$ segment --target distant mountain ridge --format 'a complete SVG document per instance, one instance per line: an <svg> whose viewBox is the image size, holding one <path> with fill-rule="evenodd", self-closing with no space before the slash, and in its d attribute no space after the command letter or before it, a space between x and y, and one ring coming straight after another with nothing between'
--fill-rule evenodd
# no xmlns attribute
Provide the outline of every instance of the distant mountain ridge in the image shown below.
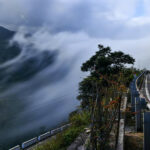
<svg viewBox="0 0 150 150"><path fill-rule="evenodd" d="M9 31L11 30L5 29L6 28L0 26L0 64L1 64L9 60L14 58L15 57L20 54L21 50L20 49L17 45L9 46L9 40L13 37L15 33L14 31Z"/></svg>
<svg viewBox="0 0 150 150"><path fill-rule="evenodd" d="M49 50L42 51L38 51L31 46L32 47L28 47L28 51L24 54L25 59L21 59L12 64L9 65L9 66L2 68L0 68L0 82L1 84L1 80L4 84L6 83L7 85L10 84L27 80L34 76L36 74L44 69L49 66L52 65L55 60L57 53L58 52L53 52ZM21 52L22 51L20 47L15 43L15 44L10 46L9 44L9 40L11 40L15 34L15 32L13 31L11 31L2 27L0 27L0 65L18 56ZM31 53L34 51L36 51L36 53ZM31 36L33 35L29 35L27 36ZM25 56L27 55L28 57Z"/></svg>
<svg viewBox="0 0 150 150"><path fill-rule="evenodd" d="M0 27L0 40L7 40L11 38L12 38L15 33L14 31L11 31L1 26Z"/></svg>

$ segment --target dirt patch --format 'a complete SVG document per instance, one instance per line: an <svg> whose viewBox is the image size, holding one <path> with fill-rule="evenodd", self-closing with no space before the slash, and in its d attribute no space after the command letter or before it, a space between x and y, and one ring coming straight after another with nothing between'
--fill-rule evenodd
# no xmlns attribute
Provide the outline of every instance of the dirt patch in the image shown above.
<svg viewBox="0 0 150 150"><path fill-rule="evenodd" d="M143 150L143 142L144 134L142 133L128 133L126 134L125 135L125 150Z"/></svg>

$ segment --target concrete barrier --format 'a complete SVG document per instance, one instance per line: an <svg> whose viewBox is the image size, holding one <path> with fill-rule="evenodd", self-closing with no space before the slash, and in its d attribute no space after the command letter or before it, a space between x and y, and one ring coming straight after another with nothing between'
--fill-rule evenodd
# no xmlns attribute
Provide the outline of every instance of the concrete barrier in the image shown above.
<svg viewBox="0 0 150 150"><path fill-rule="evenodd" d="M38 137L38 141L44 140L45 139L51 136L51 133L49 132L47 132L39 136Z"/></svg>
<svg viewBox="0 0 150 150"><path fill-rule="evenodd" d="M122 111L121 115L122 113L119 125L119 130L118 139L117 146L116 150L124 150L124 142L125 128L125 124L126 116L124 112L126 111L128 98L125 96L123 102L122 106L121 107L121 113Z"/></svg>
<svg viewBox="0 0 150 150"><path fill-rule="evenodd" d="M16 146L8 150L20 150L21 149L19 145Z"/></svg>
<svg viewBox="0 0 150 150"><path fill-rule="evenodd" d="M118 138L117 150L124 150L124 134L125 124L124 119L120 119L119 135Z"/></svg>
<svg viewBox="0 0 150 150"><path fill-rule="evenodd" d="M34 138L23 143L22 144L22 149L26 148L36 143L37 143L38 139L37 141L37 137Z"/></svg>

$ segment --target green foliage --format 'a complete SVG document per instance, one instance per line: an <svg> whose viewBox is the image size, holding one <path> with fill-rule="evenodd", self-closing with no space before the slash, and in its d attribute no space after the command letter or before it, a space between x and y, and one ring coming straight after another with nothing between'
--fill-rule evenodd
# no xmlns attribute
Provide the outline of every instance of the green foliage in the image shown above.
<svg viewBox="0 0 150 150"><path fill-rule="evenodd" d="M68 131L64 133L63 136L63 145L61 146L65 147L68 146L68 143L72 143L77 136L82 132L84 128L80 127L81 128L77 127L71 127L71 128L67 130Z"/></svg>
<svg viewBox="0 0 150 150"><path fill-rule="evenodd" d="M86 71L95 72L96 70L100 72L105 72L106 70L105 71L106 67L108 70L111 64L111 62L110 57L109 59L111 49L108 47L104 48L102 45L98 45L99 51L97 51L95 55L90 58L89 60L84 63L83 64L81 68L82 71Z"/></svg>
<svg viewBox="0 0 150 150"><path fill-rule="evenodd" d="M56 138L53 138L49 141L41 145L36 147L36 148L33 149L35 150L63 150L63 148L61 148L62 145L64 141L63 140L63 136L60 134L58 134Z"/></svg>
<svg viewBox="0 0 150 150"><path fill-rule="evenodd" d="M65 150L67 146L69 146L75 139L80 133L82 130L83 132L83 128L79 127L72 126L74 127L71 127L65 131L56 135L56 137L52 137L50 140L45 143L44 143L41 145L40 145L33 149L34 150Z"/></svg>
<svg viewBox="0 0 150 150"><path fill-rule="evenodd" d="M97 51L95 55L90 58L89 60L84 63L83 64L81 68L82 71L90 71L92 73L98 73L105 74L116 73L120 71L124 66L126 64L133 64L135 61L131 56L120 51L111 52L111 51L110 47L105 47L101 45L98 45L99 51Z"/></svg>
<svg viewBox="0 0 150 150"><path fill-rule="evenodd" d="M87 111L85 111L81 113L76 113L76 114L70 117L70 119L69 119L73 126L78 126L76 127L81 126L79 127L84 126L85 126L89 124L90 120L90 113Z"/></svg>
<svg viewBox="0 0 150 150"><path fill-rule="evenodd" d="M123 71L123 76L125 83L125 84L128 88L131 81L132 81L134 77L132 68L124 68Z"/></svg>
<svg viewBox="0 0 150 150"><path fill-rule="evenodd" d="M89 105L89 100L93 98L94 97L95 99L95 95L92 94L95 93L96 93L96 88L92 87L96 84L94 84L97 80L95 77L89 76L85 78L84 77L83 82L82 80L79 84L79 94L77 98L80 100L82 100L82 104L81 102L82 107L87 107L85 106Z"/></svg>
<svg viewBox="0 0 150 150"><path fill-rule="evenodd" d="M130 82L133 78L133 70L129 68L126 68L126 65L131 64L135 62L134 58L127 54L125 54L121 51L116 51L112 52L110 48L111 47L105 47L101 45L98 45L99 51L95 52L97 53L84 63L82 65L81 70L84 71L90 71L90 75L84 79L79 84L79 94L77 98L81 101L81 104L83 108L87 108L90 112L91 120L90 122L91 126L91 130L90 139L91 149L102 149L102 150L106 149L109 136L114 124L116 117L118 117L117 129L119 129L120 110L123 92L124 93L126 92ZM116 134L118 135L119 130L117 130Z"/></svg>
<svg viewBox="0 0 150 150"><path fill-rule="evenodd" d="M89 113L85 111L86 112L79 113L75 113L70 116L70 121L72 124L72 126L61 133L57 134L55 138L54 137L52 138L47 142L34 148L34 150L65 150L75 139L80 133L84 131L84 129L89 123Z"/></svg>
<svg viewBox="0 0 150 150"><path fill-rule="evenodd" d="M91 101L96 99L96 94L98 89L99 90L101 91L101 95L103 95L103 88L108 88L112 86L112 84L103 78L102 80L101 77L104 76L108 79L116 82L117 81L119 77L121 72L122 72L124 80L125 85L128 86L129 86L130 81L133 79L133 70L125 67L126 64L133 64L135 61L135 59L130 56L131 55L125 54L121 51L116 51L112 52L110 47L105 47L102 45L98 45L99 51L98 50L94 56L93 56L88 60L84 63L82 64L81 69L83 71L90 71L90 75L82 80L79 84L79 94L77 97L81 102L82 107L84 108L89 107Z"/></svg>

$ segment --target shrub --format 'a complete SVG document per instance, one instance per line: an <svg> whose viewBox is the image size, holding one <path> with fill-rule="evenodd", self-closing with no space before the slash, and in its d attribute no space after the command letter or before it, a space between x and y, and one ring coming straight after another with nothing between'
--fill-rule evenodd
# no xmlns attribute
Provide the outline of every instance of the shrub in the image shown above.
<svg viewBox="0 0 150 150"><path fill-rule="evenodd" d="M65 147L72 143L75 139L80 133L81 132L83 132L84 128L82 127L78 128L80 127L72 127L66 131L63 135L63 141L64 145L63 146Z"/></svg>
<svg viewBox="0 0 150 150"><path fill-rule="evenodd" d="M89 113L86 110L85 112L79 113L75 113L70 117L70 121L72 124L72 126L61 133L57 134L55 138L51 138L48 142L41 144L43 145L38 146L32 150L65 150L67 146L69 146L81 132L83 132L85 127L88 125L89 125L90 117Z"/></svg>
<svg viewBox="0 0 150 150"><path fill-rule="evenodd" d="M85 111L81 113L77 113L70 117L70 121L73 125L74 126L85 126L89 124L90 120L90 113L87 111Z"/></svg>

